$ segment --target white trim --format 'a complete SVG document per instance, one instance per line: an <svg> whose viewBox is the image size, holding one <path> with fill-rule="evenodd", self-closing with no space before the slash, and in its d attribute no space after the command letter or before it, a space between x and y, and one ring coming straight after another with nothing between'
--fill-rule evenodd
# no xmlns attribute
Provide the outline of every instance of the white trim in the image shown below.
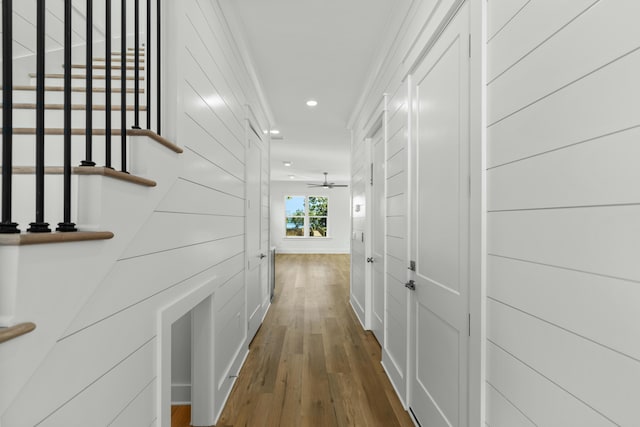
<svg viewBox="0 0 640 427"><path fill-rule="evenodd" d="M174 405L191 405L191 384L172 384L171 389L171 397L172 395L171 404Z"/></svg>
<svg viewBox="0 0 640 427"><path fill-rule="evenodd" d="M399 400L402 405L403 409L408 410L408 406L406 401L404 397L399 391L393 381L390 381L391 384ZM384 358L383 358L380 363L388 378L391 379L392 377L384 362ZM392 359L391 357L390 360L394 363L395 363Z"/></svg>
<svg viewBox="0 0 640 427"><path fill-rule="evenodd" d="M346 255L350 254L350 248L339 248L335 249L329 248L326 249L322 248L306 248L302 249L298 248L288 249L284 249L276 248L277 254L346 254Z"/></svg>
<svg viewBox="0 0 640 427"><path fill-rule="evenodd" d="M471 181L469 245L470 250L469 263L469 310L471 317L471 335L469 343L469 372L468 379L469 395L468 408L469 426L484 426L486 415L486 392L485 388L486 374L486 256L487 247L486 242L487 229L486 212L487 193L486 178L487 150L486 131L487 127L486 112L487 99L486 88L486 63L487 57L486 46L487 4L485 0L469 0L470 16L471 53L470 64L470 113L469 117L470 135L470 177Z"/></svg>
<svg viewBox="0 0 640 427"><path fill-rule="evenodd" d="M171 427L171 350L171 342L172 324L206 299L214 295L217 284L215 278L198 285L194 290L159 310L157 319L158 323L158 337L157 344L158 362L157 366L158 372L158 382L157 405L158 425L161 427Z"/></svg>

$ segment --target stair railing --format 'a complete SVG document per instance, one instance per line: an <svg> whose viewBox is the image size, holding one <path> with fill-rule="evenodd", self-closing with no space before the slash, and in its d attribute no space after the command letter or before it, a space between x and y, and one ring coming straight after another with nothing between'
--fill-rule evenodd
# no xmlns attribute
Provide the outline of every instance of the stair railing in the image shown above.
<svg viewBox="0 0 640 427"><path fill-rule="evenodd" d="M146 34L146 43L144 47L147 130L152 130L152 103L156 113L155 133L161 134L161 0L157 0L153 9L152 0L146 0L146 20L142 24L139 0L121 0L120 21L120 107L121 171L127 173L127 137L130 133L127 121L127 57L127 6L133 4L134 38L133 54L134 83L133 87L134 109L134 119L130 129L140 129L141 55L140 33L142 26ZM19 225L12 218L14 134L13 33L12 29L13 0L3 0L2 5L2 63L2 172L0 233L20 233ZM51 231L45 215L45 176L46 172L45 145L46 134L45 119L47 107L45 103L46 83L45 61L46 19L46 0L36 0L36 72L35 143L35 218L26 231L32 233L45 233ZM77 231L72 215L72 202L71 179L73 171L72 164L72 137L79 133L72 128L72 111L78 108L72 104L72 82L75 77L72 73L72 0L64 0L64 18L63 131L63 217L55 230L63 232ZM93 157L94 130L93 115L95 68L93 64L94 22L93 0L86 0L86 23L85 130L84 159L79 162L81 167L96 167ZM112 129L113 95L112 79L113 60L112 43L113 33L112 0L105 0L105 132L105 167L112 168L112 137L118 134ZM152 75L151 53L155 55L155 75ZM156 44L152 52L152 35L155 30ZM155 80L152 88L152 76Z"/></svg>

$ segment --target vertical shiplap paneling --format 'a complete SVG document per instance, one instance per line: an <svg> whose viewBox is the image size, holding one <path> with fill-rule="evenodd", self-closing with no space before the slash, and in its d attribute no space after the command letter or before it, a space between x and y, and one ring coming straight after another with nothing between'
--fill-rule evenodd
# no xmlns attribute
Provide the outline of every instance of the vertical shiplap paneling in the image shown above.
<svg viewBox="0 0 640 427"><path fill-rule="evenodd" d="M506 23L494 37L495 26L489 28L488 63L490 82L488 86L488 255L488 424L492 427L523 425L578 425L582 426L635 425L640 421L638 384L640 380L639 323L635 320L640 303L637 236L640 193L637 189L637 169L639 112L640 34L635 17L640 13L640 4L634 0L558 2L531 0L512 18L500 18ZM500 16L499 2L488 2L489 16Z"/></svg>

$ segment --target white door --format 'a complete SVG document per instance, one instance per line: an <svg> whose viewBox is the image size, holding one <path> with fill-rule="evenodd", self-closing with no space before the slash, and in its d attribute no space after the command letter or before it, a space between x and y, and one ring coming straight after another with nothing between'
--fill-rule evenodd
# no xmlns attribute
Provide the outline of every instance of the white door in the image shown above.
<svg viewBox="0 0 640 427"><path fill-rule="evenodd" d="M384 265L385 243L385 210L386 204L385 181L385 150L384 129L381 125L372 138L372 175L371 179L372 189L372 250L369 260L372 264L371 282L372 286L372 318L371 328L379 343L384 347L384 324L385 302L385 270Z"/></svg>
<svg viewBox="0 0 640 427"><path fill-rule="evenodd" d="M412 228L413 232L412 259L416 261L415 282L411 315L412 339L411 410L421 426L438 427L467 426L468 305L469 149L469 107L468 6L464 5L446 28L413 75L415 105L413 203Z"/></svg>
<svg viewBox="0 0 640 427"><path fill-rule="evenodd" d="M262 218L262 165L263 150L262 141L250 125L247 132L248 140L246 162L246 262L247 271L246 275L248 330L248 340L250 341L256 333L262 319L262 309L263 295L266 288L266 275L267 266L265 260L266 248L262 247L263 241Z"/></svg>

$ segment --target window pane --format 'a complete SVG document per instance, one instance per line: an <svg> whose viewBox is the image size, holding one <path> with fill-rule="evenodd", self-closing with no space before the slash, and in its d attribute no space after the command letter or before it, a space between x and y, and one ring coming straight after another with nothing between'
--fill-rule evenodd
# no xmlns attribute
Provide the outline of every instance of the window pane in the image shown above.
<svg viewBox="0 0 640 427"><path fill-rule="evenodd" d="M327 217L309 217L309 237L326 237L327 233Z"/></svg>
<svg viewBox="0 0 640 427"><path fill-rule="evenodd" d="M309 216L328 216L328 197L314 196L309 196Z"/></svg>
<svg viewBox="0 0 640 427"><path fill-rule="evenodd" d="M304 236L304 217L286 217L286 236Z"/></svg>
<svg viewBox="0 0 640 427"><path fill-rule="evenodd" d="M304 218L305 212L305 196L286 196L285 202L285 206L286 216L303 216Z"/></svg>

